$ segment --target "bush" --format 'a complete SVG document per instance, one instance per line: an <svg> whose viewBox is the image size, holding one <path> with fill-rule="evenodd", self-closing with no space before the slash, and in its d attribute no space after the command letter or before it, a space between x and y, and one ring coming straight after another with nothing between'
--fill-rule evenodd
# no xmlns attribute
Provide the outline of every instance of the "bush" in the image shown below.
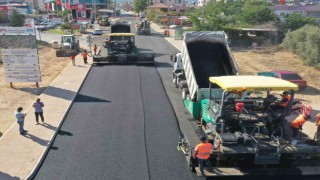
<svg viewBox="0 0 320 180"><path fill-rule="evenodd" d="M71 24L62 24L60 25L61 29L71 29Z"/></svg>
<svg viewBox="0 0 320 180"><path fill-rule="evenodd" d="M320 28L315 26L308 25L295 31L290 32L290 30L286 35L286 36L282 45L286 48L295 53L300 57L302 58L305 64L313 66L320 67L320 36L318 35L320 31Z"/></svg>

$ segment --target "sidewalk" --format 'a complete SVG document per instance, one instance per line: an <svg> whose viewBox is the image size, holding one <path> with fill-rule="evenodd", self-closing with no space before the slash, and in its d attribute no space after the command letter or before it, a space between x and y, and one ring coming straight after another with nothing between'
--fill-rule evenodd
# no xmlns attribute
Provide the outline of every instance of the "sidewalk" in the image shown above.
<svg viewBox="0 0 320 180"><path fill-rule="evenodd" d="M82 58L79 54L76 58L76 66L74 66L70 63L40 96L41 100L45 104L44 111L45 123L43 124L35 125L35 118L33 106L23 107L27 114L24 127L29 132L24 136L20 135L18 129L18 124L14 123L5 134L0 138L0 179L9 179L14 178L25 179L29 177L38 167L39 162L42 160L44 154L48 151L53 139L56 135L58 130L62 123L64 118L70 107L90 69L91 60L89 57L89 65L84 65Z"/></svg>

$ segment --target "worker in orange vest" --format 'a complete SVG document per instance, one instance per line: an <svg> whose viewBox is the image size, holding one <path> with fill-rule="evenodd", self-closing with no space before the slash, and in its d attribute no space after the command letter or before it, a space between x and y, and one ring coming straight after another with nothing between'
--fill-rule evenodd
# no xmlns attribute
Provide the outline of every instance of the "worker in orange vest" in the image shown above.
<svg viewBox="0 0 320 180"><path fill-rule="evenodd" d="M320 114L319 112L316 116L317 120L316 124L317 128L317 132L320 133Z"/></svg>
<svg viewBox="0 0 320 180"><path fill-rule="evenodd" d="M96 55L97 49L97 45L95 43L93 48L94 52L94 55Z"/></svg>
<svg viewBox="0 0 320 180"><path fill-rule="evenodd" d="M272 107L274 110L279 109L283 109L287 107L288 106L291 99L291 95L288 95L290 94L286 91L284 91L281 96L282 96L282 99L279 101L273 104Z"/></svg>
<svg viewBox="0 0 320 180"><path fill-rule="evenodd" d="M308 116L304 114L300 114L295 120L291 122L292 134L294 138L298 135L300 129L301 131L302 129L303 124L307 121L308 117Z"/></svg>
<svg viewBox="0 0 320 180"><path fill-rule="evenodd" d="M87 59L88 55L85 49L83 53L82 54L82 55L84 62L84 64L87 64Z"/></svg>
<svg viewBox="0 0 320 180"><path fill-rule="evenodd" d="M197 145L194 151L193 158L197 158L198 162L200 167L201 175L204 176L204 170L203 172L204 164L205 163L206 163L210 171L212 168L212 166L210 161L210 157L211 153L214 148L214 146L210 143L206 142L206 137L202 136L204 137L200 137L200 139L201 143Z"/></svg>

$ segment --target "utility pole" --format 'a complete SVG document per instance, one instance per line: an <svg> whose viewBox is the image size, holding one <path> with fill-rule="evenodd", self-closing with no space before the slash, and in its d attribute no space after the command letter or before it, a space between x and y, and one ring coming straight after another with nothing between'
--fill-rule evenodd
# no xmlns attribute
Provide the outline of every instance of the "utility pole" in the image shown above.
<svg viewBox="0 0 320 180"><path fill-rule="evenodd" d="M206 1L204 0L202 0L202 13L201 20L203 23L204 10L204 5Z"/></svg>
<svg viewBox="0 0 320 180"><path fill-rule="evenodd" d="M115 18L117 14L117 9L116 8L117 4L117 0L115 0L114 5L114 14Z"/></svg>

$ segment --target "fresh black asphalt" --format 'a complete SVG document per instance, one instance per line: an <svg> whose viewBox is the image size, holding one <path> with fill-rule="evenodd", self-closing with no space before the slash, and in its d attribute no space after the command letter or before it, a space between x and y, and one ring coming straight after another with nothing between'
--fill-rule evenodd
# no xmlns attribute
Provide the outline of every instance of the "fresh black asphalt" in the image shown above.
<svg viewBox="0 0 320 180"><path fill-rule="evenodd" d="M180 133L177 121L172 106L162 85L163 80L154 66L115 65L95 66L91 70L67 116L63 125L39 171L34 179L187 179L193 179L193 176L189 170L183 154L176 149L178 138ZM163 52L158 53L156 58L165 61L172 51L177 51L164 40L159 41L151 40L153 38L161 38L157 36L153 37L137 37L137 45L142 44L144 49L160 48ZM158 70L162 72L161 67L166 68L170 72L170 64L160 62ZM167 55L164 51L167 46Z"/></svg>

